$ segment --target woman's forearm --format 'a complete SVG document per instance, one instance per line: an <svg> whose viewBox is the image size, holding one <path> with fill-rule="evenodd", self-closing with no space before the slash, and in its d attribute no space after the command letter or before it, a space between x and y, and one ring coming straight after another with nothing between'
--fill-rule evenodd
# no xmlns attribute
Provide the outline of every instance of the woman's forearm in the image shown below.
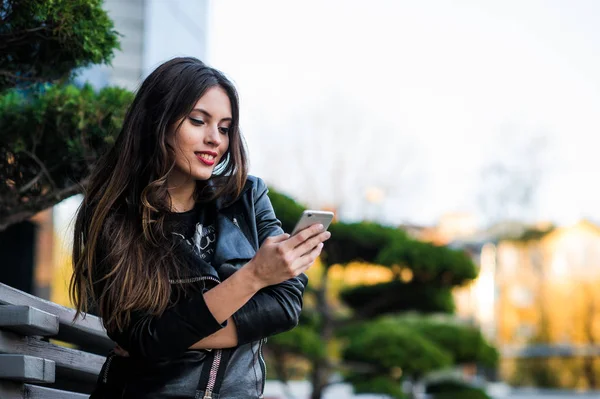
<svg viewBox="0 0 600 399"><path fill-rule="evenodd" d="M230 348L234 347L238 345L238 340L236 327L233 319L229 318L227 322L227 326L221 330L197 342L188 348L191 349L217 349Z"/></svg>
<svg viewBox="0 0 600 399"><path fill-rule="evenodd" d="M203 294L205 304L217 322L222 323L231 318L232 315L244 305L263 287L250 270L247 264L221 283Z"/></svg>
<svg viewBox="0 0 600 399"><path fill-rule="evenodd" d="M211 335L206 337L189 347L189 349L217 349L234 347L238 345L238 341L237 332L234 320L231 316L251 299L261 287L254 279L247 269L242 267L231 276L220 284L212 288L204 294L204 298L206 305L216 320L221 324L227 319L227 326Z"/></svg>

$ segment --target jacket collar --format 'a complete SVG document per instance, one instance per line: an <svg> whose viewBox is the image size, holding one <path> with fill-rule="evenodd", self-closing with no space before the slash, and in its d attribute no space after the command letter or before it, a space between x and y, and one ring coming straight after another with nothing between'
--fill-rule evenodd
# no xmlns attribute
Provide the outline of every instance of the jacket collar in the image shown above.
<svg viewBox="0 0 600 399"><path fill-rule="evenodd" d="M234 201L229 201L229 198L220 197L215 200L217 229L219 236L216 243L214 259L214 264L217 265L234 260L250 259L256 254L256 249L249 238L244 232L240 223L246 223L238 214L236 220L236 211L232 206L238 202L253 186L252 181L248 178L239 196ZM248 216L254 218L254 214Z"/></svg>

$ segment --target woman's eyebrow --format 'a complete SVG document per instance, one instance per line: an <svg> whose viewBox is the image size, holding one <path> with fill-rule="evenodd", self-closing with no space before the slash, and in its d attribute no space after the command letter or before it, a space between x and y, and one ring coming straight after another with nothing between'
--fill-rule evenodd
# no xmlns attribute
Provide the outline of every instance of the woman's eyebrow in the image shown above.
<svg viewBox="0 0 600 399"><path fill-rule="evenodd" d="M195 108L191 111L196 111L201 113L208 117L208 118L212 118L212 116L210 113L203 109L199 108ZM221 121L232 121L232 118L230 117L225 117L227 118L222 118Z"/></svg>

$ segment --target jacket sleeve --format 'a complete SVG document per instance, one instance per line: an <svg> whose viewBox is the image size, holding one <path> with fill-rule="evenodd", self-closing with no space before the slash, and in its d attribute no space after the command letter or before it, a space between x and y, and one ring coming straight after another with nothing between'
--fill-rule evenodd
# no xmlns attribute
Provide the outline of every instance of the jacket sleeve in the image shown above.
<svg viewBox="0 0 600 399"><path fill-rule="evenodd" d="M219 324L205 303L203 294L204 288L203 282L197 282L198 286L189 290L187 294L181 292L177 295L175 286L171 295L171 305L159 316L150 315L146 312L134 310L131 315L131 319L127 326L121 331L107 331L109 337L133 356L154 360L159 360L173 358L182 354L193 344L225 327L227 322ZM98 273L106 272L107 258L98 257L104 260L98 263ZM99 294L104 288L105 282L97 282L94 288ZM100 253L106 252L101 249Z"/></svg>
<svg viewBox="0 0 600 399"><path fill-rule="evenodd" d="M226 323L219 324L207 307L202 292L198 292L186 297L182 295L178 301L159 316L153 316L139 312L133 312L131 321L125 330L107 334L132 356L155 360L162 360L176 357L183 354L193 344L225 327Z"/></svg>
<svg viewBox="0 0 600 399"><path fill-rule="evenodd" d="M294 328L298 323L303 303L303 294L309 279L304 273L296 277L281 283L263 288L256 294L239 310L233 316L238 336L238 344L243 344L271 336ZM276 217L268 195L267 185L258 177L254 194L254 205L259 242L260 246L268 236L283 234L280 221Z"/></svg>

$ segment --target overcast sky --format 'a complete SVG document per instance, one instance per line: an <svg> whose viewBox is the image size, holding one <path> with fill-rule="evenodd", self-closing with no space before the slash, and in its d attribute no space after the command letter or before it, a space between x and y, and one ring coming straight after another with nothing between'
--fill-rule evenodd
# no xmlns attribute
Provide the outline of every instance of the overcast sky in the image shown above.
<svg viewBox="0 0 600 399"><path fill-rule="evenodd" d="M547 144L538 156L546 167L539 185L538 201L530 212L531 217L569 223L586 216L600 221L600 186L597 182L600 114L600 2L591 0L443 1L267 1L213 0L209 42L209 62L229 75L239 87L242 105L242 125L251 152L252 172L315 207L341 201L332 186L344 179L342 216L348 220L369 216L390 222L434 223L441 214L454 211L478 212L484 166L495 160L528 165L523 149L530 140L542 137ZM359 184L366 172L372 176L366 186L379 188L386 193L380 208L365 207L365 184Z"/></svg>

